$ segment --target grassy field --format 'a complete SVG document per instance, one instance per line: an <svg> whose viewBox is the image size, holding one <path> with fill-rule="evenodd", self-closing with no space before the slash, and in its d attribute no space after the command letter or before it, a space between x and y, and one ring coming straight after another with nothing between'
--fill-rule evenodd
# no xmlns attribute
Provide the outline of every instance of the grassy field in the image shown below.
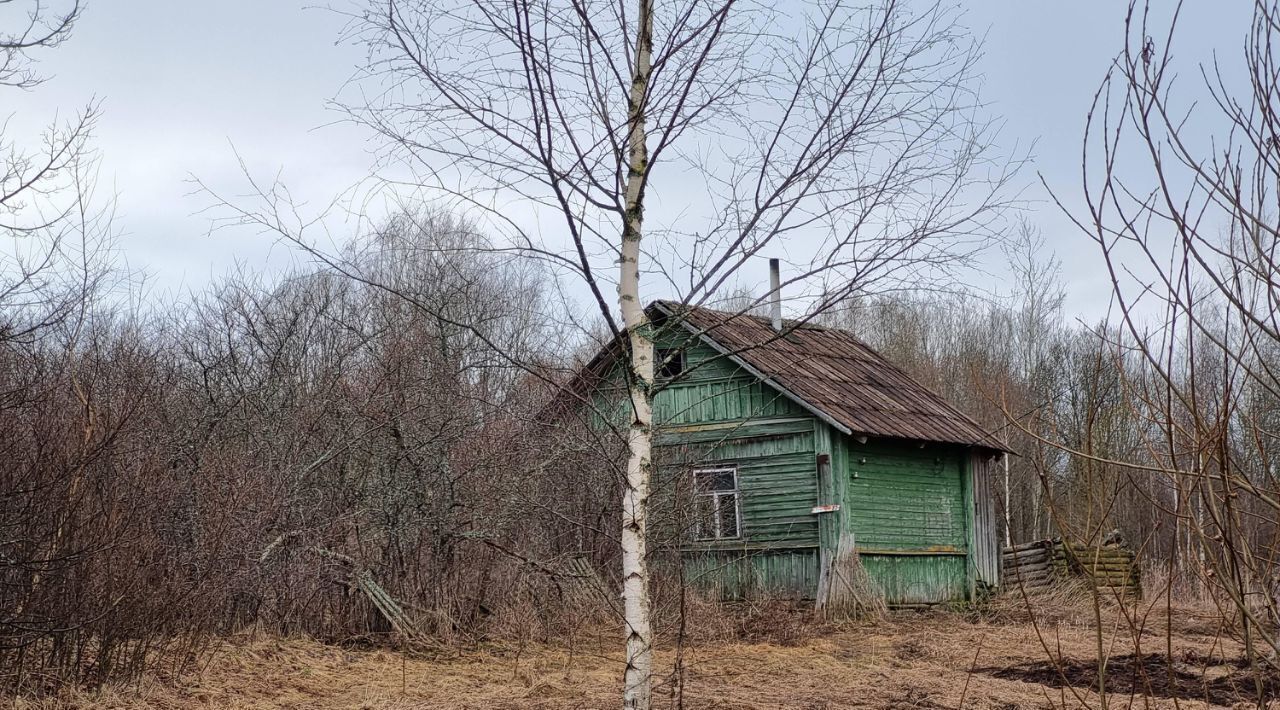
<svg viewBox="0 0 1280 710"><path fill-rule="evenodd" d="M1102 707L1096 688L1097 634L1087 614L1061 615L1055 619L986 621L959 614L900 612L874 624L761 628L755 639L748 627L738 640L697 641L683 651L683 706L687 708L1003 708ZM446 654L404 654L384 649L331 646L308 640L246 637L229 640L196 672L177 678L150 677L135 686L44 699L12 701L17 708L248 708L273 709L546 708L616 708L621 660L611 635L593 635L570 644L485 644ZM1183 609L1175 614L1170 657L1163 626L1153 619L1137 645L1113 613L1103 627L1103 650L1109 659L1107 708L1254 707L1254 676L1240 661L1241 647L1224 637L1210 616ZM678 707L674 657L668 645L660 655L662 678L655 707ZM1050 663L1050 652L1062 660Z"/></svg>

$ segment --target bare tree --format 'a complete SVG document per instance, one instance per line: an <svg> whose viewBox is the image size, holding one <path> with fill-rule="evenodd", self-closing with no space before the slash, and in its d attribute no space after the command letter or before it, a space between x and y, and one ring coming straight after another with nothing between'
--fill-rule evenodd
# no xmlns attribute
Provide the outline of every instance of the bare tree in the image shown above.
<svg viewBox="0 0 1280 710"><path fill-rule="evenodd" d="M789 283L813 286L836 298L883 283L930 278L968 256L981 242L1008 172L987 153L990 131L970 82L977 50L950 6L927 2L918 7L892 0L865 7L833 2L776 8L732 2L689 2L663 9L646 0L630 4L574 0L519 3L394 0L371 4L356 22L355 36L367 43L370 56L360 101L348 103L350 114L387 138L386 160L409 165L429 192L476 217L504 249L548 263L579 281L613 336L624 340L631 407L625 435L629 453L623 484L622 551L627 643L624 706L647 708L653 667L645 535L652 463L653 341L642 298L651 288L689 303L705 303L764 249L798 254ZM802 307L814 314L828 303L815 297ZM533 228L557 219L558 229Z"/></svg>
<svg viewBox="0 0 1280 710"><path fill-rule="evenodd" d="M0 85L19 88L31 88L41 82L42 78L32 67L32 52L55 47L68 38L82 11L81 2L75 0L60 11L51 9L44 3L37 0L6 9L10 14L8 21L14 24L0 31Z"/></svg>
<svg viewBox="0 0 1280 710"><path fill-rule="evenodd" d="M104 208L93 194L95 166L89 143L99 112L95 102L68 120L49 126L42 136L19 139L10 132L7 118L0 122L0 235L7 243L0 261L0 302L7 312L0 326L0 339L25 339L69 316L92 288L92 282L103 275L97 258L109 233L110 207ZM83 9L78 1L58 12L42 2L28 2L5 10L11 27L0 26L0 92L34 91L44 79L32 67L37 55L60 45L68 38Z"/></svg>
<svg viewBox="0 0 1280 710"><path fill-rule="evenodd" d="M1275 403L1280 390L1276 358L1280 348L1280 261L1277 257L1276 188L1280 175L1275 129L1280 123L1280 71L1275 40L1280 34L1280 8L1273 1L1257 0L1239 64L1220 59L1199 68L1199 81L1182 78L1174 49L1179 32L1177 7L1166 21L1148 3L1131 3L1126 22L1127 42L1091 107L1085 146L1085 209L1075 213L1078 226L1094 240L1108 268L1120 328L1099 331L1115 361L1139 365L1115 368L1137 424L1141 456L1107 455L1081 441L1074 445L1058 441L1082 467L1106 466L1158 481L1173 496L1156 503L1173 530L1172 554L1180 574L1197 579L1236 616L1234 627L1255 663L1259 645L1275 655L1276 584L1274 558L1277 511Z"/></svg>

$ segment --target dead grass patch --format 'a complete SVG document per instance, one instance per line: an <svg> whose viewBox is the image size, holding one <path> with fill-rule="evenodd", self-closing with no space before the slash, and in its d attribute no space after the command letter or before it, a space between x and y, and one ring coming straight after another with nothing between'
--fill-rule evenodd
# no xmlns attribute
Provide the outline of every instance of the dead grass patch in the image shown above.
<svg viewBox="0 0 1280 710"><path fill-rule="evenodd" d="M1096 644L1091 627L1072 624L1041 626L1055 653L1080 665L1079 676L1069 676L1070 687L1041 673L1046 654L1033 627L1005 619L995 622L957 613L894 613L875 624L821 625L798 612L743 607L738 609L728 638L690 642L684 653L684 674L673 674L675 659L670 642L664 639L659 657L655 708L675 707L680 698L688 709L958 708L963 695L965 710L1001 710L1074 706L1070 688L1097 702L1087 689L1089 678L1084 668ZM14 703L21 710L68 710L93 707L132 710L244 709L253 710L345 710L504 709L579 710L616 707L622 663L616 630L603 628L559 644L501 643L477 645L448 656L405 654L382 648L344 648L302 639L230 639L199 670L179 678L150 676L137 685ZM1179 636L1175 651L1175 670L1193 672L1182 665L1238 658L1239 647L1214 636ZM1212 707L1227 695L1192 695L1178 687L1132 707L1172 707L1187 708ZM1117 662L1136 652L1122 631L1109 626L1102 630ZM1123 667L1111 677L1123 683Z"/></svg>

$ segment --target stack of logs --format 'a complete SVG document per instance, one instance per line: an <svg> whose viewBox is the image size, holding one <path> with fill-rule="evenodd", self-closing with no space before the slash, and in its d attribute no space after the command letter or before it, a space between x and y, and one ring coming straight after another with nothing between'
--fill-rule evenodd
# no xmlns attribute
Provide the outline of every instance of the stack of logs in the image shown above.
<svg viewBox="0 0 1280 710"><path fill-rule="evenodd" d="M1022 589L1030 593L1052 588L1074 579L1093 584L1105 596L1135 600L1141 598L1141 587L1139 571L1132 550L1119 543L1091 546L1067 543L1059 539L1025 543L1005 549L1003 553L1002 585L1006 591L1017 593Z"/></svg>

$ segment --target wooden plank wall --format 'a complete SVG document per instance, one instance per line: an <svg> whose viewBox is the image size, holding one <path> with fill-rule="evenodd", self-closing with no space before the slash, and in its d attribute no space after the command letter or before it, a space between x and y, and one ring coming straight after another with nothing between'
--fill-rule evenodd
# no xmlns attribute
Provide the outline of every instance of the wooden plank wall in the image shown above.
<svg viewBox="0 0 1280 710"><path fill-rule="evenodd" d="M991 456L985 452L973 451L970 456L970 472L973 495L972 502L974 509L973 521L974 529L971 560L978 584L994 590L1000 583L1000 578L1002 522L998 516L994 492L994 472L999 458Z"/></svg>
<svg viewBox="0 0 1280 710"><path fill-rule="evenodd" d="M731 549L740 551L785 545L814 547L818 545L818 520L811 510L818 497L813 419L773 423L747 424L731 432L734 437L702 443L698 441L709 432L686 432L680 438L680 448L666 448L661 467L671 475L698 466L713 466L721 462L733 463L738 470L739 502L742 538L715 542L689 542L686 548ZM716 432L723 437L727 432Z"/></svg>
<svg viewBox="0 0 1280 710"><path fill-rule="evenodd" d="M851 444L848 454L849 479L846 503L849 508L849 518L860 553L887 552L921 552L964 553L967 545L961 459L955 449L880 442L871 442L863 445Z"/></svg>
<svg viewBox="0 0 1280 710"><path fill-rule="evenodd" d="M686 554L683 558L686 584L709 591L721 600L812 599L817 585L818 565L816 548L746 552L729 550L709 551L697 554Z"/></svg>

